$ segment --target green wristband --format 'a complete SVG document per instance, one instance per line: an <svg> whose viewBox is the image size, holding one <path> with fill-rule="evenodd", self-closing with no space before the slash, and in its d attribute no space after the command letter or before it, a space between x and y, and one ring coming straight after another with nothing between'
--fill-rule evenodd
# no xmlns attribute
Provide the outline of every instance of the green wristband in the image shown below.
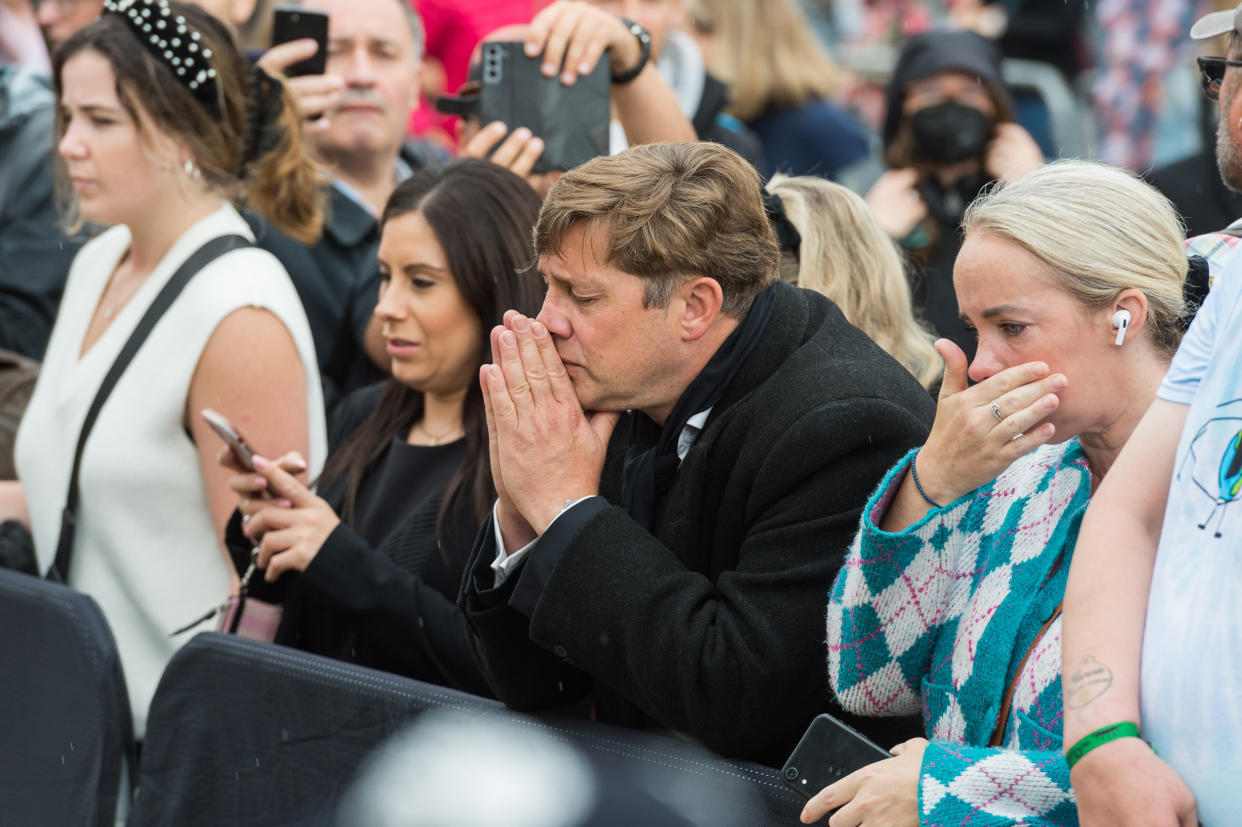
<svg viewBox="0 0 1242 827"><path fill-rule="evenodd" d="M1080 739L1066 752L1066 760L1070 769L1087 754L1102 745L1120 738L1140 736L1139 728L1133 722L1121 722L1102 727L1091 732Z"/></svg>

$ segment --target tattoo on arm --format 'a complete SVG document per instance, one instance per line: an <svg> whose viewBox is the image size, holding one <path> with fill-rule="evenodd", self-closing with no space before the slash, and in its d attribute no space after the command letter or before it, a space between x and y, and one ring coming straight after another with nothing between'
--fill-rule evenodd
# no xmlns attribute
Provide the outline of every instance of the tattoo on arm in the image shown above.
<svg viewBox="0 0 1242 827"><path fill-rule="evenodd" d="M1092 655L1088 655L1080 661L1078 665L1066 679L1065 688L1066 702L1070 709L1076 710L1081 714L1085 708L1105 694L1112 687L1113 677L1111 669Z"/></svg>

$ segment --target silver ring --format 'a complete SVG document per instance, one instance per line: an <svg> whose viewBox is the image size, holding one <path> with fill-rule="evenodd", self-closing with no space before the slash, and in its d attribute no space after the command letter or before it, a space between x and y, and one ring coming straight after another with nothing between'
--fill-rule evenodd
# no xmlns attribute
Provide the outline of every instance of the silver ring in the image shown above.
<svg viewBox="0 0 1242 827"><path fill-rule="evenodd" d="M993 400L990 404L991 413L998 422L1003 422L1005 418L1001 411L997 401Z"/></svg>

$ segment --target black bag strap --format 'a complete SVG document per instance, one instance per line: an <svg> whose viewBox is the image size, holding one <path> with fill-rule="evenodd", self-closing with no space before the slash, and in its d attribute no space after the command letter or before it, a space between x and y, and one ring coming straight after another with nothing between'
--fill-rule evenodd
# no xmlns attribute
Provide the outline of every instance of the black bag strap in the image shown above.
<svg viewBox="0 0 1242 827"><path fill-rule="evenodd" d="M189 282L202 268L217 258L235 249L252 246L250 241L241 235L231 234L208 241L187 258L161 290L131 335L103 380L84 420L76 447L65 503L55 558L47 576L47 580L67 584L75 537L79 496L78 476L86 442L101 409L120 378L157 323Z"/></svg>

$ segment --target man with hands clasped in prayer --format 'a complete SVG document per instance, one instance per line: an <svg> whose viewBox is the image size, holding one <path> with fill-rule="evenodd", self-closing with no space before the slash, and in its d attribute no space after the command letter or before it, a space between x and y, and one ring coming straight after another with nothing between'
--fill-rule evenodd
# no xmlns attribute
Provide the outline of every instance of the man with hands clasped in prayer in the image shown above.
<svg viewBox="0 0 1242 827"><path fill-rule="evenodd" d="M829 678L837 698L852 713L880 716L922 711L928 736L894 747L894 757L868 766L824 789L807 804L802 820L809 823L838 808L833 825L1077 825L1077 812L1061 741L1060 606L1074 543L1088 499L1152 400L1187 319L1183 290L1188 271L1179 221L1167 200L1130 173L1086 161L1049 164L1001 185L973 203L964 216L965 239L954 269L954 285L965 322L977 332L977 351L969 366L961 348L943 338L936 344L946 363L935 423L926 444L903 459L887 476L864 509L859 533L831 592L827 620Z"/></svg>
<svg viewBox="0 0 1242 827"><path fill-rule="evenodd" d="M510 312L492 333L493 363L481 368L497 500L493 518L477 540L460 596L485 677L499 698L518 708L581 706L598 721L683 732L721 753L779 763L817 712L836 708L822 683L803 679L816 655L821 598L837 569L863 500L886 466L925 434L932 404L916 381L819 295L778 282L779 255L753 167L719 144L698 143L639 147L582 165L559 179L544 205L535 233L536 255L549 291L537 319ZM876 738L897 739L903 722L887 722Z"/></svg>

